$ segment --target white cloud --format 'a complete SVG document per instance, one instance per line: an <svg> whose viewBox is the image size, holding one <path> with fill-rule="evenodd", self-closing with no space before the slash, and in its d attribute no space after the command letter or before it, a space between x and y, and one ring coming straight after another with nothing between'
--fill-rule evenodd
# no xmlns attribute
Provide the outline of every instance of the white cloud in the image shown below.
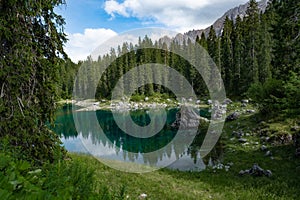
<svg viewBox="0 0 300 200"><path fill-rule="evenodd" d="M137 29L128 31L118 35L117 33L110 29L105 29L102 28L98 29L85 29L83 34L81 33L68 34L69 39L65 47L66 52L73 62L77 62L80 60L86 60L87 57L91 55L93 59L97 59L99 55L103 55L109 53L110 53L111 48L117 49L120 44L121 47L124 42L135 44L134 45L138 43L138 38L141 37L143 38L146 35L154 41L166 35L172 37L176 35L176 32L165 30L166 29L153 28Z"/></svg>
<svg viewBox="0 0 300 200"><path fill-rule="evenodd" d="M177 31L182 32L187 31L192 29L196 29L205 28L213 23L216 19L216 17L220 17L226 10L238 5L240 3L244 3L248 0L234 0L230 1L226 0L164 0L157 1L151 0L125 0L121 3L115 0L109 0L105 2L104 7L105 11L113 17L117 14L126 17L136 17L142 20L146 23L150 21L151 22L162 24ZM221 13L215 12L217 11Z"/></svg>
<svg viewBox="0 0 300 200"><path fill-rule="evenodd" d="M85 29L83 34L81 33L68 34L69 41L67 43L65 49L66 52L69 56L73 62L77 62L80 60L84 60L88 57L87 56L91 55L92 51L101 44L106 41L110 38L117 35L117 33L110 29L107 29L102 28L98 29Z"/></svg>
<svg viewBox="0 0 300 200"><path fill-rule="evenodd" d="M101 45L98 46L92 53L92 59L97 59L99 55L103 55L109 53L110 53L111 48L113 48L117 51L118 46L122 46L123 43L131 43L134 45L138 44L138 40L140 36L142 39L147 35L153 42L165 36L173 37L178 33L173 31L165 29L155 28L143 28L139 29L134 29L120 34L116 36L111 38Z"/></svg>
<svg viewBox="0 0 300 200"><path fill-rule="evenodd" d="M129 17L129 15L126 11L126 8L118 3L119 2L113 1L107 1L105 4L105 11L113 17L114 17L114 13L116 13L124 16Z"/></svg>

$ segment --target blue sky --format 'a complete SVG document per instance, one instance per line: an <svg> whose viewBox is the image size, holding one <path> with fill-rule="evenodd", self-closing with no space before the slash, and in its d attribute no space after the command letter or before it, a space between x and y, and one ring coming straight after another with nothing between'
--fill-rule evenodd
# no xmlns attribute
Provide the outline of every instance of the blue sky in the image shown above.
<svg viewBox="0 0 300 200"><path fill-rule="evenodd" d="M66 0L67 5L63 5L56 8L56 12L62 15L66 19L65 31L70 39L66 45L66 51L72 60L76 62L85 58L99 45L108 39L124 32L139 28L156 27L163 28L181 33L194 29L201 29L210 26L216 19L220 17L228 10L234 7L247 2L247 0L156 0L70 0Z"/></svg>

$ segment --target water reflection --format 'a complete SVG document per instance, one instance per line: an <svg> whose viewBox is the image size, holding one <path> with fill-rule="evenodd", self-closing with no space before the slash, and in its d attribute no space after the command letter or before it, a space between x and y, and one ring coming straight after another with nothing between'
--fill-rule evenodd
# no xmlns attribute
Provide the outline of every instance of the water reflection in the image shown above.
<svg viewBox="0 0 300 200"><path fill-rule="evenodd" d="M178 131L170 127L175 120L178 109L171 109L167 110L167 116L166 123L161 131L152 137L146 138L140 138L134 137L125 133L117 126L113 117L112 112L103 110L76 112L76 116L82 123L79 130L75 126L73 118L72 109L71 105L66 105L57 111L55 126L53 130L60 136L63 143L67 150L73 152L77 152L90 153L99 157L111 160L115 160L145 164L152 166L166 166L170 164L169 168L187 171L199 171L204 169L205 165L200 157L199 150L205 135L200 133L196 137L191 146L186 146L182 145L183 140L189 136L188 130L182 133L181 141L172 141ZM136 111L131 111L130 114L133 121L140 126L147 126L150 122L150 118L145 110L138 110ZM93 123L90 119L96 113L98 124ZM152 152L161 148L163 153L151 154L147 152ZM208 111L202 110L201 115L208 116ZM99 133L99 124L105 135ZM123 117L121 112L118 117ZM220 159L217 155L214 159ZM215 149L213 152L220 151ZM176 159L177 161L173 163Z"/></svg>

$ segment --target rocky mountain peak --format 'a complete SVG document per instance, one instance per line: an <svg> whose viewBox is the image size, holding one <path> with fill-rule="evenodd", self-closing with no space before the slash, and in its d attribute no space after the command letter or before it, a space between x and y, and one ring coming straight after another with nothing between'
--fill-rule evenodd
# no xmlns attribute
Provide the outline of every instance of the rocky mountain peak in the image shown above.
<svg viewBox="0 0 300 200"><path fill-rule="evenodd" d="M242 19L246 16L246 12L249 5L249 1L248 3L241 5L238 6L229 10L221 17L214 22L213 26L215 30L217 35L220 36L222 32L223 28L224 25L223 25L226 18L227 17L232 20L233 20L234 22L239 15ZM210 30L210 26L205 29L197 30L192 30L187 32L183 34L178 34L172 39L181 44L182 44L184 39L186 42L189 37L193 42L195 41L197 36L201 37L201 35L203 31L207 37ZM270 0L262 0L258 2L258 7L260 11L261 12L265 12L266 9ZM168 44L167 42L171 40L165 41Z"/></svg>

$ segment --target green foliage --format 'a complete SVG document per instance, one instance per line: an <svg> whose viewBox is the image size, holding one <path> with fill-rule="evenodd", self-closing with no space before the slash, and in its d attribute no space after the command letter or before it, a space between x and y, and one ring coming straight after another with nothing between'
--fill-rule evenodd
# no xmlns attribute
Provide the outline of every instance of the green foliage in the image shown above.
<svg viewBox="0 0 300 200"><path fill-rule="evenodd" d="M293 72L290 72L289 80L285 83L284 88L285 93L286 97L287 108L295 110L298 113L300 113L300 80L299 75Z"/></svg>
<svg viewBox="0 0 300 200"><path fill-rule="evenodd" d="M136 95L132 95L130 99L131 99L131 101L137 102L144 101L145 97L145 95L144 95L134 94Z"/></svg>
<svg viewBox="0 0 300 200"><path fill-rule="evenodd" d="M59 92L59 97L63 99L72 99L74 80L75 78L80 64L75 64L69 59L68 59L60 66L59 71L59 81L58 85L59 89L58 94Z"/></svg>
<svg viewBox="0 0 300 200"><path fill-rule="evenodd" d="M284 86L282 81L280 80L272 79L268 79L264 84L258 83L251 85L251 86L248 91L248 96L250 96L255 101L260 104L261 108L260 108L263 114L269 114L267 113L277 112L287 107L286 106L285 101L286 103L286 96Z"/></svg>
<svg viewBox="0 0 300 200"><path fill-rule="evenodd" d="M58 91L57 79L58 69L61 63L63 63L62 57L66 56L63 50L63 44L66 40L63 30L64 21L62 17L58 15L54 12L54 7L62 4L63 0L48 0L36 2L37 1L20 1L6 0L0 2L0 64L0 140L5 137L9 138L9 144L11 148L22 152L20 155L22 159L33 160L38 164L49 160L52 161L56 158L56 153L62 149L59 145L59 141L56 135L48 130L45 125L46 121L52 121L54 114Z"/></svg>
<svg viewBox="0 0 300 200"><path fill-rule="evenodd" d="M0 198L4 200L9 199L59 199L63 200L72 199L103 199L107 200L112 199L124 199L125 191L125 187L120 188L120 190L114 194L105 186L97 184L94 169L87 163L83 162L80 160L61 161L55 164L46 164L39 168L34 168L28 161L17 160L6 154L0 152Z"/></svg>
<svg viewBox="0 0 300 200"><path fill-rule="evenodd" d="M289 80L285 81L274 79L268 79L264 84L258 83L251 85L248 91L248 95L254 100L261 105L261 110L265 113L277 112L279 110L283 110L287 109L291 112L298 113L300 112L299 107L300 109L300 80L298 75L294 72L290 72Z"/></svg>
<svg viewBox="0 0 300 200"><path fill-rule="evenodd" d="M256 84L252 84L250 88L248 90L248 96L253 99L253 100L257 102L261 102L265 97L266 96L265 93L264 89L263 84L259 83L254 83Z"/></svg>
<svg viewBox="0 0 300 200"><path fill-rule="evenodd" d="M272 20L273 38L275 45L273 49L274 53L274 59L272 60L273 70L274 77L282 79L287 80L289 75L289 71L292 71L298 74L300 73L300 28L299 24L300 12L299 13L300 1L286 0L285 1L279 0L272 0L272 4L270 4L268 12L272 16Z"/></svg>

